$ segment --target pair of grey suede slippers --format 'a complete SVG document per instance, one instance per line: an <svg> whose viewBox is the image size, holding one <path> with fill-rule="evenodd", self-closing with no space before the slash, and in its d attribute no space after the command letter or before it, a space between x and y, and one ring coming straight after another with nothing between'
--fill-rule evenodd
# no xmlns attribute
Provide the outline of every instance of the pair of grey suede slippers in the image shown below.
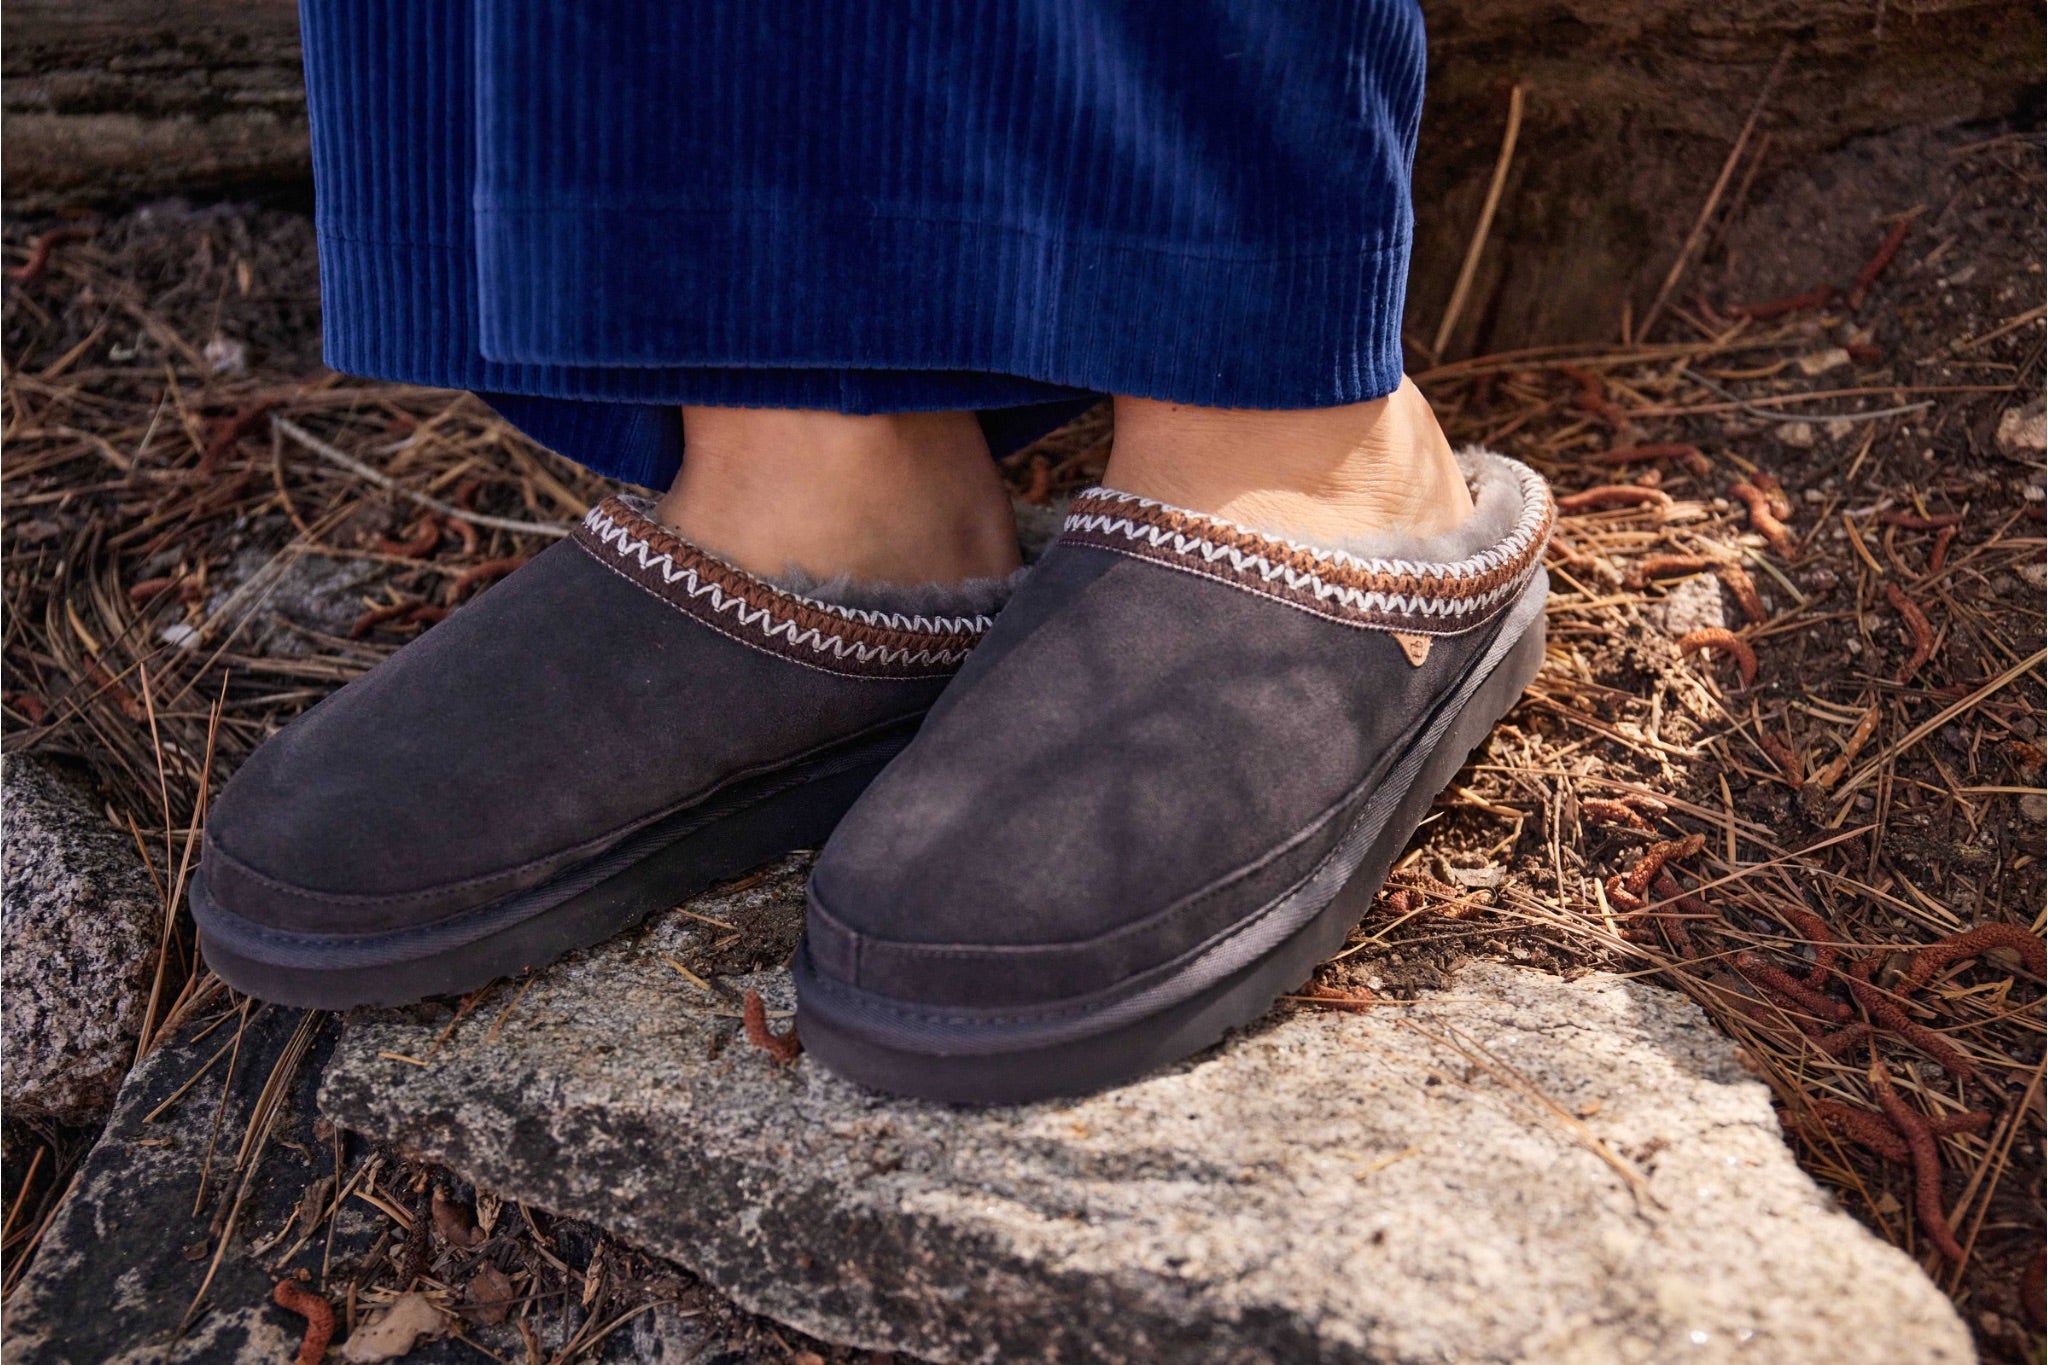
<svg viewBox="0 0 2048 1365"><path fill-rule="evenodd" d="M1328 550L1102 488L1076 498L1060 538L1003 603L906 611L755 578L681 540L623 496L594 507L577 533L273 737L244 764L214 805L191 898L206 961L234 988L286 1005L343 1009L470 991L616 933L708 886L791 849L824 846L810 879L807 928L793 965L805 1050L832 1070L881 1090L957 1102L1010 1102L1095 1091L1187 1056L1261 1014L1342 944L1432 801L1541 665L1551 498L1540 476L1496 454L1461 454L1477 510L1459 529L1427 541Z"/></svg>

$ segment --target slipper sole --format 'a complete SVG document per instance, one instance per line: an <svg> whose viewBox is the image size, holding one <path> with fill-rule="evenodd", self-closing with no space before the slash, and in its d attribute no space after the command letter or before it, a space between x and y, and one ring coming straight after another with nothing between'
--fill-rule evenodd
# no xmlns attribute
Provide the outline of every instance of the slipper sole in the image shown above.
<svg viewBox="0 0 2048 1365"><path fill-rule="evenodd" d="M467 993L507 976L544 966L568 951L598 943L707 888L796 849L818 847L882 768L909 742L915 723L734 785L700 804L671 814L525 892L432 923L372 934L306 934L279 930L241 917L216 904L206 890L203 864L189 891L204 961L227 985L264 1001L300 1008L338 1009L411 1003L432 996Z"/></svg>

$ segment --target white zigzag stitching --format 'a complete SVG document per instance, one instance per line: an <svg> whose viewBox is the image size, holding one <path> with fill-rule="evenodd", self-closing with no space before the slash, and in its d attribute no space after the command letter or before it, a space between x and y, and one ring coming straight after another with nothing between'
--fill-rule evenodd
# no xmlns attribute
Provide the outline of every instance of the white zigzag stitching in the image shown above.
<svg viewBox="0 0 2048 1365"><path fill-rule="evenodd" d="M1520 580L1505 582L1480 595L1460 598L1384 593L1330 583L1317 574L1206 538L1135 522L1127 517L1101 513L1071 513L1064 529L1134 539L1185 556L1197 556L1211 564L1226 560L1232 568L1294 591L1308 591L1320 602L1333 602L1360 612L1457 618L1486 610L1520 590ZM1544 528L1548 494L1537 475L1523 469L1524 509L1514 529L1500 543L1456 563L1416 563L1399 559L1363 559L1340 552L1311 549L1283 541L1278 543L1336 563L1359 565L1368 572L1447 581L1482 575L1507 565L1525 553ZM1138 496L1098 487L1079 496L1104 498L1145 507L1178 510Z"/></svg>
<svg viewBox="0 0 2048 1365"><path fill-rule="evenodd" d="M651 539L633 537L630 529L593 506L584 517L584 526L622 559L633 559L645 570L659 573L666 584L681 584L687 597L706 599L714 613L731 613L735 623L842 660L849 656L861 663L880 662L890 665L956 665L967 658L969 649L911 649L866 644L809 628L800 630L793 620L776 620L769 608L751 607L742 598L729 594L688 566L676 566L672 553L653 554ZM851 609L788 594L793 599L842 618L914 633L983 633L992 623L988 617L956 618L905 617L891 613Z"/></svg>

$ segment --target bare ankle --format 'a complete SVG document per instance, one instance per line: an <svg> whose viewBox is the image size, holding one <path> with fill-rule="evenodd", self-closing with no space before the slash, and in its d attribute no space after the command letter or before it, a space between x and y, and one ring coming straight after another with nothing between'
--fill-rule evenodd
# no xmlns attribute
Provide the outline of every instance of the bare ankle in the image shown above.
<svg viewBox="0 0 2048 1365"><path fill-rule="evenodd" d="M820 579L844 575L866 582L927 583L1006 575L1020 561L1009 499L972 413L935 413L852 416L817 411L684 408L685 459L678 477L656 507L657 518L695 543L758 575L775 576L793 568Z"/></svg>
<svg viewBox="0 0 2048 1365"><path fill-rule="evenodd" d="M1406 379L1395 393L1375 402L1328 409L1265 411L1202 409L1144 400L1116 399L1115 442L1105 481L1111 487L1245 524L1278 529L1309 540L1328 541L1388 529L1426 536L1457 527L1473 510L1470 494L1451 448L1419 390Z"/></svg>

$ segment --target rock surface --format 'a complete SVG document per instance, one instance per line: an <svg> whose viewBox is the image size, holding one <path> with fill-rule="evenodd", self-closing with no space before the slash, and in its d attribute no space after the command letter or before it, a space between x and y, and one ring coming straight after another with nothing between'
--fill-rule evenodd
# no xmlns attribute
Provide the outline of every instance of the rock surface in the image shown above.
<svg viewBox="0 0 2048 1365"><path fill-rule="evenodd" d="M0 769L0 843L5 843L0 874L0 1041L6 1059L0 1097L16 1116L31 1109L73 1125L91 1123L106 1113L133 1058L157 956L162 903L130 837L114 830L84 788L36 758L11 755Z"/></svg>
<svg viewBox="0 0 2048 1365"><path fill-rule="evenodd" d="M1792 1161L1762 1086L1737 1066L1733 1047L1680 995L1598 974L1572 982L1490 963L1467 966L1447 990L1361 1016L1284 1009L1188 1064L1124 1089L1084 1100L978 1112L869 1096L804 1060L779 1066L739 1037L733 989L754 986L786 1008L787 977L769 970L701 987L680 975L722 931L677 913L623 942L565 960L524 991L482 1001L419 1067L442 1023L381 1014L353 1019L322 1085L322 1110L340 1123L448 1163L484 1187L579 1217L692 1267L746 1305L829 1339L949 1361L1044 1360L1304 1361L1574 1360L1969 1361L1971 1342L1947 1300L1911 1262L1834 1208Z"/></svg>
<svg viewBox="0 0 2048 1365"><path fill-rule="evenodd" d="M1663 598L1651 607L1651 616L1665 633L1673 639L1681 639L1695 630L1727 627L1728 619L1723 588L1717 577L1710 573L1700 573L1679 582L1668 589Z"/></svg>
<svg viewBox="0 0 2048 1365"><path fill-rule="evenodd" d="M349 1198L329 1224L308 1231L303 1204L311 1188L325 1199L334 1170L334 1148L315 1131L314 1091L338 1029L330 1018L317 1021L268 1142L247 1168L246 1193L235 1164L251 1111L303 1017L294 1011L258 1009L242 1036L232 1077L224 1084L220 1047L234 1038L233 1023L161 1045L128 1077L112 1115L7 1307L1 1353L10 1365L272 1365L294 1359L306 1324L270 1302L275 1278L303 1272L307 1286L342 1302L348 1285L372 1278L372 1266L395 1259L390 1222L365 1202ZM637 1313L602 1341L596 1360L674 1365L760 1365L787 1360L789 1349L755 1334L702 1286L686 1285L674 1300ZM578 1306L552 1300L534 1305L526 1323L545 1359L558 1357L588 1318ZM505 1360L529 1358L519 1322L465 1323L469 1339ZM467 1365L485 1358L461 1339L422 1341L405 1357L409 1365ZM355 1190L377 1153L354 1141L342 1143L340 1187ZM240 1194L242 1204L225 1252L208 1279L225 1214ZM486 1242L474 1254L517 1264L511 1251ZM182 1335L176 1329L204 1289L203 1307ZM345 1320L335 1333L336 1360L348 1334ZM212 1059L202 1083L178 1093ZM371 1298L358 1295L365 1319Z"/></svg>
<svg viewBox="0 0 2048 1365"><path fill-rule="evenodd" d="M61 1362L204 1362L208 1365L290 1359L305 1325L267 1303L272 1279L248 1254L227 1255L208 1292L214 1308L174 1343L173 1332L199 1292L213 1250L208 1228L223 1187L235 1190L232 1168L253 1103L300 1018L291 1011L264 1011L256 1015L243 1037L234 1076L223 1087L221 1065L154 1124L144 1121L235 1034L232 1024L203 1040L162 1044L130 1074L101 1138L81 1165L77 1181L38 1244L35 1258L7 1306L5 1354L10 1362L51 1365ZM252 1183L241 1226L275 1232L314 1176L312 1164L267 1160ZM313 1075L302 1069L296 1111L309 1114ZM202 1165L210 1168L210 1200L195 1214ZM302 1120L280 1127L311 1156ZM206 1161L218 1113L221 1133L211 1162Z"/></svg>

